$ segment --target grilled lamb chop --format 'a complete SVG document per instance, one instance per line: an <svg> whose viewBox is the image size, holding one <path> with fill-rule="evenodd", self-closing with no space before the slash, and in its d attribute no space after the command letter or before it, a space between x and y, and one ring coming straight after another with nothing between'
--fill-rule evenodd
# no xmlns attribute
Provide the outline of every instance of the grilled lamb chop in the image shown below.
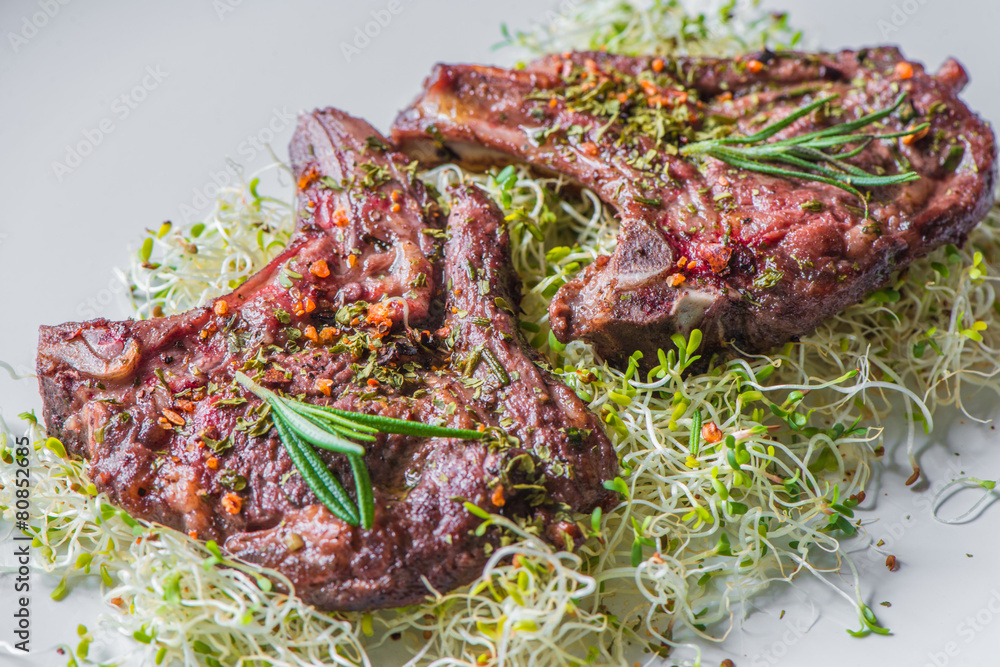
<svg viewBox="0 0 1000 667"><path fill-rule="evenodd" d="M961 243L990 207L994 191L996 146L991 129L956 97L968 79L958 62L949 59L935 76L890 47L829 54L765 53L733 59L692 58L666 62L656 58L578 52L545 58L520 71L467 65L437 65L414 104L398 116L392 135L403 151L428 162L458 160L472 167L523 160L545 173L560 173L593 190L616 211L622 225L613 254L599 258L561 289L550 304L551 327L559 340L586 339L603 357L621 363L637 349L651 362L673 333L703 330L703 354L732 345L742 352L759 353L813 331L820 323L886 283L892 272L945 243ZM818 98L837 93L840 98L778 133L774 140L807 133L892 106L900 91L907 93L905 103L874 132L887 133L930 122L930 130L905 138L873 142L847 161L875 175L916 171L919 181L871 189L867 220L862 201L833 185L788 179L740 169L713 158L694 159L677 154L686 143L733 134L747 136Z"/></svg>
<svg viewBox="0 0 1000 667"><path fill-rule="evenodd" d="M521 339L515 314L520 295L500 211L478 189L461 187L454 194L444 259L439 244L441 216L405 160L368 124L332 109L302 116L292 144L292 160L300 191L298 227L287 250L233 293L204 308L173 317L142 321L72 323L40 330L38 371L49 435L60 437L72 453L89 458L93 483L131 514L222 543L230 554L277 569L289 577L301 597L323 609L354 610L415 604L429 593L425 583L444 591L477 578L499 534L474 535L480 520L463 508L462 499L535 525L543 536L561 546L583 539L572 515L615 500L601 484L615 474L618 459L595 417L568 387L536 365L533 351ZM365 459L375 491L375 516L372 530L350 527L321 504L300 476L265 414L265 405L232 382L238 369L274 390L342 409L462 428L497 427L507 435L491 442L381 434L367 445ZM356 499L349 465L344 456L321 451L320 455Z"/></svg>

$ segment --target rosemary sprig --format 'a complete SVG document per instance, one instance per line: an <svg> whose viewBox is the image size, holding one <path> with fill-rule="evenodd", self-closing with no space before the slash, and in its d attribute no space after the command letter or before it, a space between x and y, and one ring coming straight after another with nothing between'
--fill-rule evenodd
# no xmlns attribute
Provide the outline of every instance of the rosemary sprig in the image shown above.
<svg viewBox="0 0 1000 667"><path fill-rule="evenodd" d="M314 405L279 395L259 385L241 371L235 374L236 381L270 406L272 420L280 439L294 464L309 487L331 512L350 525L371 529L374 519L374 494L368 471L363 461L364 447L351 440L374 441L376 434L400 434L424 437L448 437L466 439L482 439L490 432L450 428L374 415L358 413ZM357 506L352 501L337 478L320 458L314 446L346 455L353 473L358 500Z"/></svg>
<svg viewBox="0 0 1000 667"><path fill-rule="evenodd" d="M893 113L905 100L906 95L902 92L890 107L863 116L855 120L782 140L767 142L770 137L839 96L835 94L814 101L751 135L708 140L693 143L679 149L682 155L708 155L738 168L788 178L795 178L828 184L847 191L860 199L865 207L865 217L868 218L868 202L856 187L879 187L918 180L920 176L913 171L883 176L870 173L844 161L861 153L872 141L903 137L923 131L930 123L925 123L903 131L880 134L857 131L879 121ZM860 146L840 152L825 150L860 141ZM789 169L778 164L790 165L799 169Z"/></svg>
<svg viewBox="0 0 1000 667"><path fill-rule="evenodd" d="M310 488L324 504L336 515L351 525L357 526L359 522L358 511L338 480L308 445L279 418L275 418L273 421L280 438L296 467L300 472Z"/></svg>

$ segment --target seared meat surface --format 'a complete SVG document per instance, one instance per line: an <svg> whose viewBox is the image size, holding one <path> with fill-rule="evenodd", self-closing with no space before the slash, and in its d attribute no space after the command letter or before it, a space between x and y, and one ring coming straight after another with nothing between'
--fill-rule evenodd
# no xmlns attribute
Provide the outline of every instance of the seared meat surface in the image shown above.
<svg viewBox="0 0 1000 667"><path fill-rule="evenodd" d="M562 174L591 189L615 209L622 225L613 254L599 258L558 291L550 306L551 327L561 342L582 338L593 343L601 356L621 363L637 349L651 362L675 332L704 331L703 353L733 345L743 352L759 353L813 331L820 323L886 283L892 272L945 243L961 243L993 202L996 148L992 130L956 97L967 78L959 63L949 59L935 76L905 60L894 47L826 54L764 53L733 59L690 58L674 61L593 53L571 53L548 57L517 71L469 65L438 65L415 103L398 116L392 135L403 151L428 162L457 160L473 167L524 160L543 172ZM930 122L929 131L909 137L846 147L864 149L846 161L876 175L916 171L919 181L868 190L870 217L857 197L828 184L781 178L736 168L714 158L684 158L677 151L690 142L730 135L749 135L816 99L837 93L839 98L780 132L774 141L820 129L890 107L901 91L907 95L904 105L872 131L885 134Z"/></svg>
<svg viewBox="0 0 1000 667"><path fill-rule="evenodd" d="M408 605L422 601L429 589L447 590L477 578L499 534L474 535L481 520L466 511L462 500L526 521L559 546L583 539L572 515L615 501L601 484L617 472L617 458L597 419L571 390L542 369L520 335L516 315L520 294L501 213L477 188L456 189L446 229L436 203L413 176L413 165L366 123L331 109L302 116L292 144L292 161L300 192L298 226L287 250L238 289L207 307L172 317L143 321L70 323L40 330L38 372L49 434L61 438L71 452L89 458L95 485L129 513L219 542L234 556L278 569L292 580L299 595L320 608L344 610ZM375 497L374 527L368 531L345 524L318 501L297 471L266 416L266 406L232 382L239 369L270 389L342 409L463 428L494 427L505 435L481 442L384 434L365 446ZM356 499L348 461L341 455L320 451L322 457Z"/></svg>

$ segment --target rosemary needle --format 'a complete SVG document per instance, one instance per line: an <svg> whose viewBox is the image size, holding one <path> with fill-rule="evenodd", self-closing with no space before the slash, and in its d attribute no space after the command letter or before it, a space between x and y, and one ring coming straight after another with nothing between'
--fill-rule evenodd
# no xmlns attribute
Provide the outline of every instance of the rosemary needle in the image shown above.
<svg viewBox="0 0 1000 667"><path fill-rule="evenodd" d="M235 377L237 381L256 395L270 404L274 412L302 439L318 447L344 454L363 455L365 450L362 446L348 441L315 420L298 412L293 406L290 400L279 396L275 393L255 383L248 376L238 371Z"/></svg>
<svg viewBox="0 0 1000 667"><path fill-rule="evenodd" d="M359 524L358 513L346 492L338 481L316 456L279 417L273 420L280 439L294 464L309 487L330 511L350 525L355 526ZM316 460L308 456L310 452Z"/></svg>
<svg viewBox="0 0 1000 667"><path fill-rule="evenodd" d="M827 128L773 142L765 141L780 131L829 102L837 98L836 94L816 100L803 106L784 118L751 135L708 140L690 144L679 149L682 155L708 155L738 168L788 178L797 178L835 186L856 196L865 205L865 217L868 218L868 201L856 187L877 187L898 184L917 180L921 177L912 171L891 175L875 175L844 161L849 158L856 156L872 141L898 138L918 133L930 126L927 122L904 131L879 134L855 132L888 116L901 106L907 95L901 93L890 107L865 115L853 121L837 124ZM856 142L861 143L858 147L840 152L828 152L824 150ZM799 168L792 169L777 165L786 165Z"/></svg>
<svg viewBox="0 0 1000 667"><path fill-rule="evenodd" d="M346 411L328 407L323 407L319 409L345 417L360 424L370 426L382 433L390 433L429 437L448 437L464 439L481 439L486 437L488 433L484 431L444 427L418 422L397 419L376 415Z"/></svg>
<svg viewBox="0 0 1000 667"><path fill-rule="evenodd" d="M295 401L288 401L289 407L301 415L325 422L332 428L345 437L349 437L367 441L374 441L379 429L357 423L316 406Z"/></svg>
<svg viewBox="0 0 1000 667"><path fill-rule="evenodd" d="M285 399L273 395L267 399L272 405L272 409L299 437L313 445L327 450L349 455L363 455L365 450L362 446L347 440L336 432L290 408Z"/></svg>
<svg viewBox="0 0 1000 667"><path fill-rule="evenodd" d="M486 437L486 431L450 428L374 415L353 412L315 405L282 396L259 385L242 372L237 372L235 378L238 383L267 403L271 408L272 422L293 463L317 498L332 512L350 525L371 529L374 523L374 492L368 471L363 459L365 452L364 447L347 439L374 441L377 434L400 434L424 437L446 437L466 439L480 439ZM350 498L339 481L310 445L346 455L354 476L357 506Z"/></svg>
<svg viewBox="0 0 1000 667"><path fill-rule="evenodd" d="M361 525L368 529L373 525L374 517L374 494L368 471L361 457L357 456L350 456L349 461L354 476L358 499L358 509Z"/></svg>

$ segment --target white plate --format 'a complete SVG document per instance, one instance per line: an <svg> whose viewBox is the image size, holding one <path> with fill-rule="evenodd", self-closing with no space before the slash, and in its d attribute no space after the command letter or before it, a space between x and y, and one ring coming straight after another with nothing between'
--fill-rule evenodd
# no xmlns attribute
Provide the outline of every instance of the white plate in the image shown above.
<svg viewBox="0 0 1000 667"><path fill-rule="evenodd" d="M389 0L265 3L258 0L87 3L64 0L4 1L0 6L0 82L0 169L5 214L0 220L0 358L24 370L32 369L37 325L105 315L122 316L110 267L124 263L144 227L192 218L214 180L225 178L227 156L249 170L269 161L257 142L270 142L283 157L298 110L335 104L386 129L396 111L413 97L434 61L506 62L511 56L492 51L502 20L521 28L559 8L561 1L515 0L487 3L398 0L400 11L348 60L343 48L376 13L389 9ZM890 574L880 562L859 552L866 598L895 635L856 640L843 631L858 625L848 605L808 578L755 601L759 610L705 657L706 666L730 657L739 667L777 665L965 665L982 667L1000 664L1000 571L994 561L1000 533L1000 507L990 508L970 526L940 526L926 510L931 492L903 488L908 471L903 455L895 455L883 471L875 508L864 514L868 531L901 560L901 570ZM786 0L766 4L791 11L792 19L827 49L896 41L909 56L935 67L949 54L960 57L972 77L964 98L987 118L1000 118L1000 75L996 55L1000 6L986 0L844 0L822 3ZM949 479L963 471L987 478L1000 477L1000 450L996 431L944 414L921 460L931 483ZM75 626L104 611L93 592L79 591L59 605L37 590L32 599L34 649L75 641ZM5 418L40 405L31 382L15 383L0 377L0 405ZM13 582L0 576L0 641L11 640ZM0 653L0 664L65 664L51 652L15 660ZM0 563L10 563L12 545L0 542ZM997 414L994 401L983 402L981 415Z"/></svg>

